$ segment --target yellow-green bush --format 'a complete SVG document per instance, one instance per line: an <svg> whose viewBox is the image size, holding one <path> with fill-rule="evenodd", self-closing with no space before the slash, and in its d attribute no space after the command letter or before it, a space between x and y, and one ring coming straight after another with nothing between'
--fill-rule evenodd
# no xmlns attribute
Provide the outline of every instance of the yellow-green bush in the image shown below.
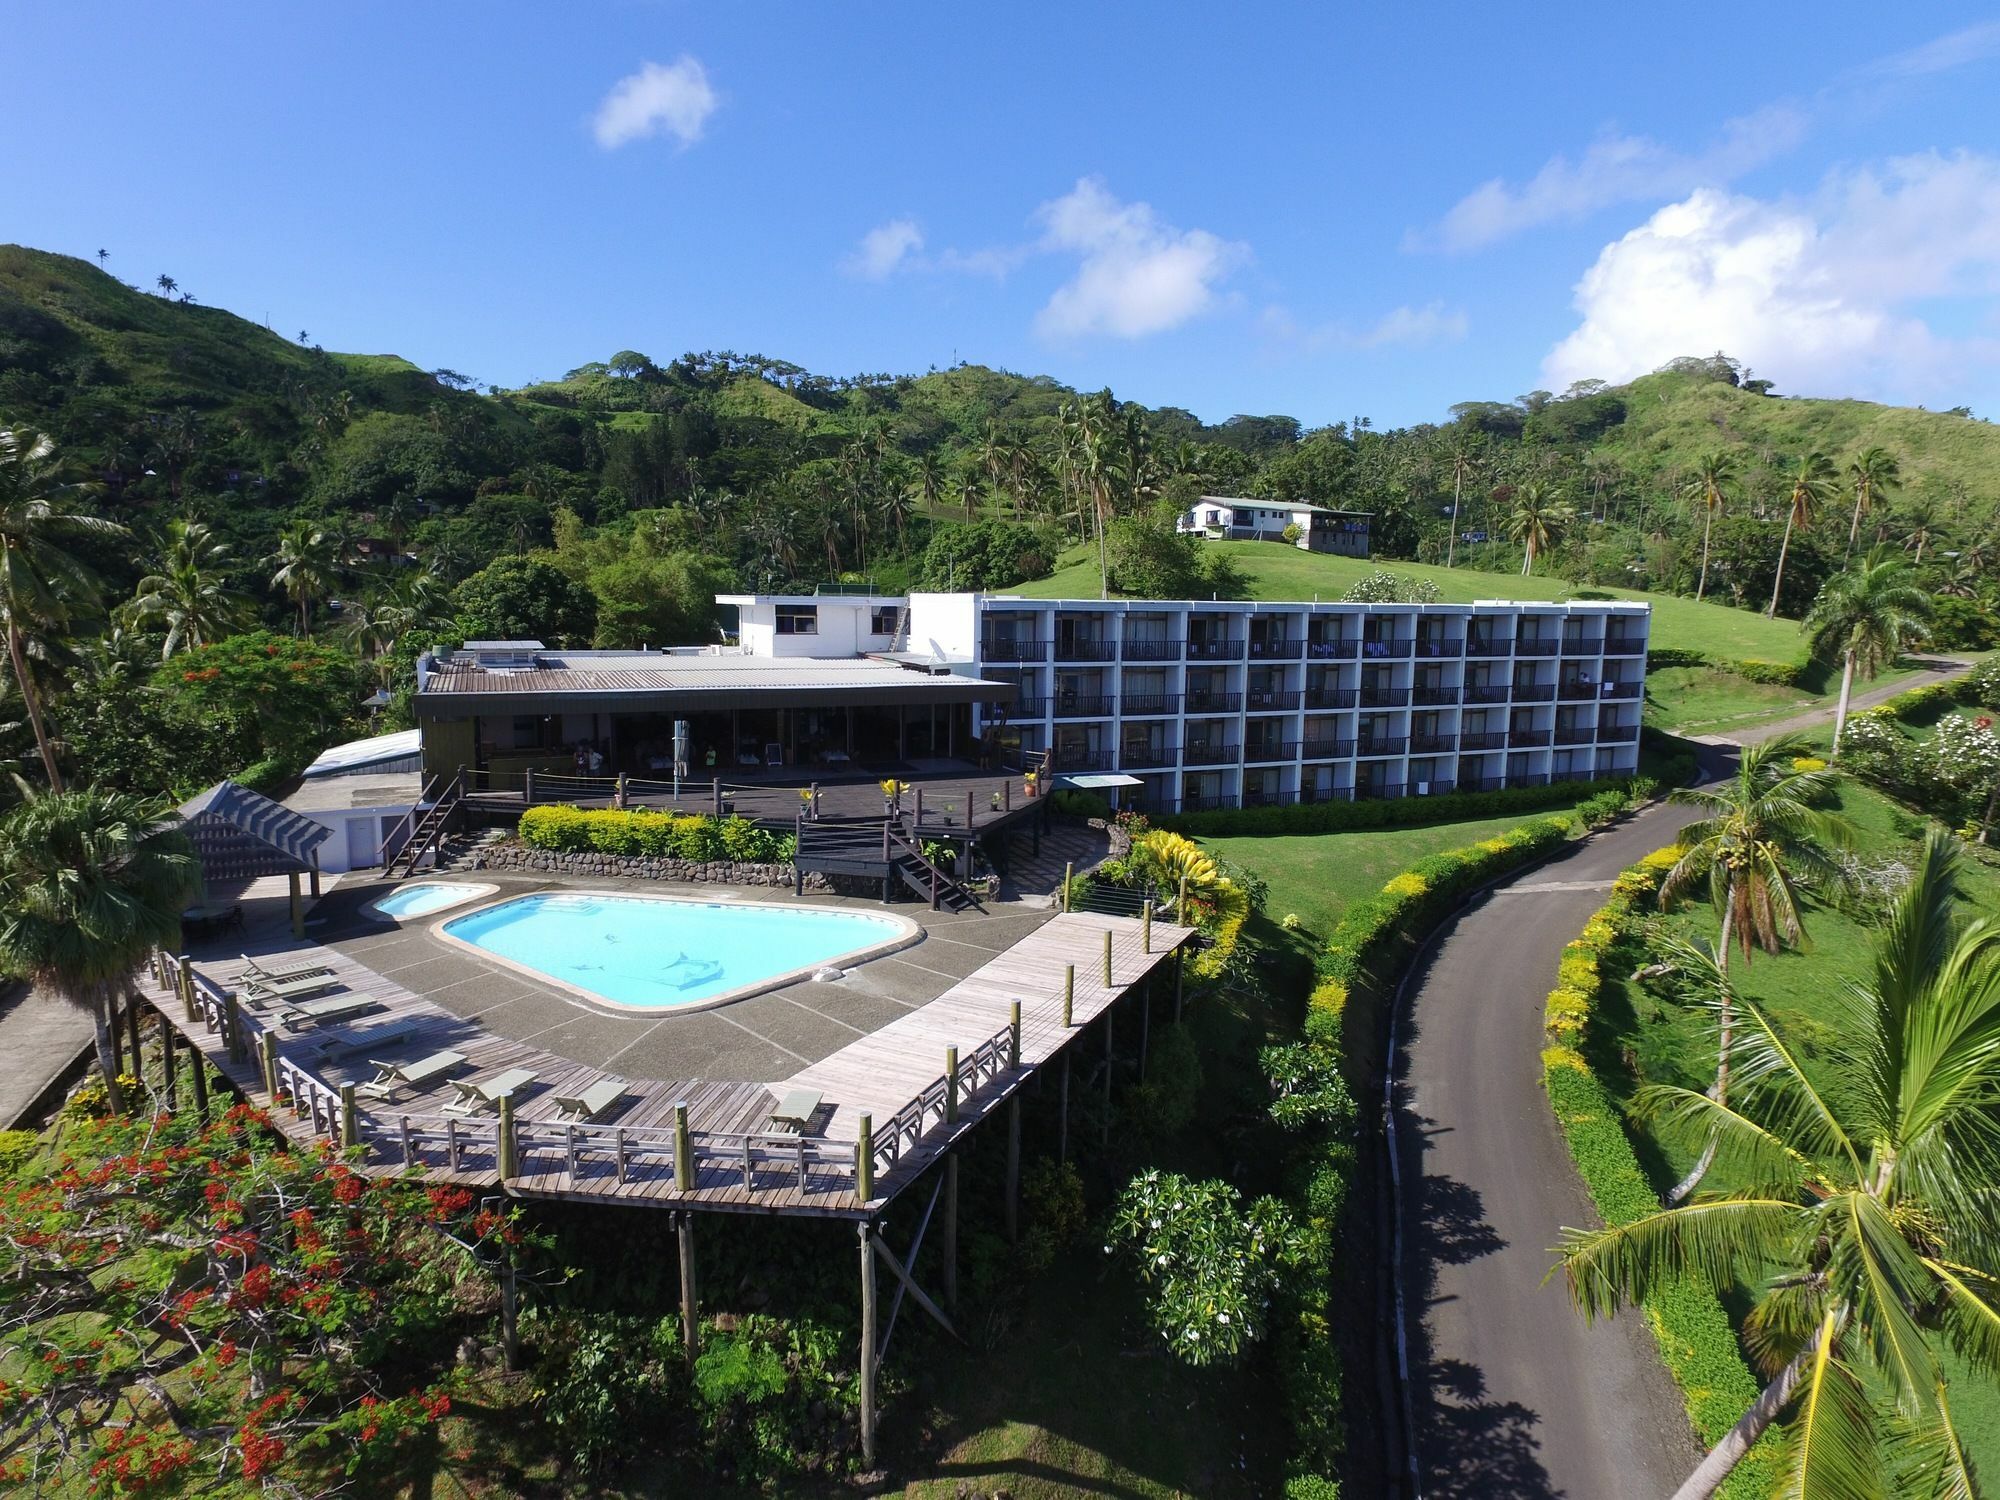
<svg viewBox="0 0 2000 1500"><path fill-rule="evenodd" d="M524 812L518 830L523 844L558 852L586 852L633 857L668 858L696 861L782 862L791 858L793 838L766 830L748 818L699 814L681 815L644 810L586 809L560 804L531 807Z"/></svg>
<svg viewBox="0 0 2000 1500"><path fill-rule="evenodd" d="M1814 773L1825 770L1829 762L1823 758L1815 756L1798 756L1792 758L1791 765L1794 773L1805 774Z"/></svg>

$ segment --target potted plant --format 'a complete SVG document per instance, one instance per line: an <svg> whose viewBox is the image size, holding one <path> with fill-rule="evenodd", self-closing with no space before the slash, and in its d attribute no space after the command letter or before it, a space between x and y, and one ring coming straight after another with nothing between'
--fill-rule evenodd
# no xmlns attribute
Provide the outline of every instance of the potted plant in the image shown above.
<svg viewBox="0 0 2000 1500"><path fill-rule="evenodd" d="M903 783L892 777L882 780L878 785L883 796L886 814L893 814L899 809L901 796L904 789Z"/></svg>
<svg viewBox="0 0 2000 1500"><path fill-rule="evenodd" d="M811 821L815 816L813 792L812 787L803 787L798 789L798 794L805 817Z"/></svg>
<svg viewBox="0 0 2000 1500"><path fill-rule="evenodd" d="M1023 779L1027 795L1031 800L1039 795L1039 774L1035 771L1027 771Z"/></svg>
<svg viewBox="0 0 2000 1500"><path fill-rule="evenodd" d="M999 813L1002 809L1002 794L996 790L990 794L990 808L992 812Z"/></svg>

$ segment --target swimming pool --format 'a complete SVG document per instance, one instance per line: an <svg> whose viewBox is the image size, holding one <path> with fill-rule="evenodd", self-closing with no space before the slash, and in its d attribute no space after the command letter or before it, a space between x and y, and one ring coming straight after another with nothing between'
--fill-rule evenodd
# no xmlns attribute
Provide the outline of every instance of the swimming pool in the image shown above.
<svg viewBox="0 0 2000 1500"><path fill-rule="evenodd" d="M917 925L901 917L794 905L704 902L668 897L590 892L544 892L508 900L439 924L442 937L616 1007L646 1010L705 1008L802 978L821 966L852 963L909 944L923 935Z"/></svg>
<svg viewBox="0 0 2000 1500"><path fill-rule="evenodd" d="M398 920L428 916L466 902L494 894L498 889L495 885L438 881L420 881L403 885L370 903L370 909L381 915Z"/></svg>

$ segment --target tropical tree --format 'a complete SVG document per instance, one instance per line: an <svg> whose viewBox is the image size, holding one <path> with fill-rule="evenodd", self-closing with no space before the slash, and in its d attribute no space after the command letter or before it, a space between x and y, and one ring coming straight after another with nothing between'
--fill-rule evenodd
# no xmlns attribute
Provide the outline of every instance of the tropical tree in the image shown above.
<svg viewBox="0 0 2000 1500"><path fill-rule="evenodd" d="M929 450L919 456L912 474L908 496L926 513L934 512L940 504L948 482L948 475L942 459L935 450Z"/></svg>
<svg viewBox="0 0 2000 1500"><path fill-rule="evenodd" d="M1846 555L1851 556L1857 538L1861 519L1876 503L1884 501L1900 484L1900 464L1896 457L1883 447L1878 445L1867 448L1850 460L1847 472L1855 497Z"/></svg>
<svg viewBox="0 0 2000 1500"><path fill-rule="evenodd" d="M0 818L0 971L40 986L91 1015L97 1058L113 1108L123 1110L111 1030L116 999L153 948L178 945L180 914L198 884L198 867L188 838L150 801L127 794L90 791L50 794L27 802Z"/></svg>
<svg viewBox="0 0 2000 1500"><path fill-rule="evenodd" d="M1915 584L1912 566L1894 553L1878 547L1864 561L1827 580L1802 625L1816 651L1838 651L1842 661L1842 679L1836 714L1833 747L1837 754L1845 727L1856 671L1871 680L1906 648L1924 641L1933 606L1929 595Z"/></svg>
<svg viewBox="0 0 2000 1500"><path fill-rule="evenodd" d="M1448 569L1454 566L1456 541L1460 527L1460 517L1464 484L1474 474L1480 459L1479 450L1468 436L1462 436L1453 445L1450 455L1453 484L1453 500L1450 532L1448 537L1446 565Z"/></svg>
<svg viewBox="0 0 2000 1500"><path fill-rule="evenodd" d="M1531 575L1535 561L1558 543L1576 518L1574 508L1560 498L1552 486L1540 479L1530 479L1519 485L1514 491L1513 508L1508 523L1510 537L1524 547L1523 576Z"/></svg>
<svg viewBox="0 0 2000 1500"><path fill-rule="evenodd" d="M1757 1400L1677 1492L1676 1500L1710 1496L1769 1425L1786 1415L1781 1493L1807 1500L1884 1495L1939 1500L1976 1494L1952 1414L1943 1355L1948 1351L1989 1381L2000 1376L2000 1265L1993 1198L2000 1189L2000 1045L2000 930L1984 919L1965 926L1954 917L1961 857L1947 836L1932 834L1876 943L1871 974L1834 993L1840 1046L1822 1050L1809 1077L1800 1060L1806 1048L1757 1003L1728 995L1728 976L1691 949L1683 953L1711 1011L1727 1007L1741 1022L1731 1042L1739 1095L1727 1105L1693 1089L1653 1084L1638 1091L1632 1108L1670 1141L1711 1141L1726 1186L1619 1226L1566 1232L1558 1261L1573 1299L1587 1318L1607 1316L1687 1277L1755 1295L1744 1339L1771 1379Z"/></svg>
<svg viewBox="0 0 2000 1500"><path fill-rule="evenodd" d="M1701 566L1696 597L1698 601L1704 598L1709 565L1713 521L1727 499L1725 488L1736 477L1736 462L1731 454L1718 450L1699 458L1694 472L1683 486L1682 496L1702 508L1704 518Z"/></svg>
<svg viewBox="0 0 2000 1500"><path fill-rule="evenodd" d="M302 517L288 524L280 533L271 561L276 567L271 581L293 600L298 610L298 634L310 640L314 605L332 594L342 567L344 543L337 531L323 523Z"/></svg>
<svg viewBox="0 0 2000 1500"><path fill-rule="evenodd" d="M1903 545L1914 554L1913 563L1920 568L1926 551L1938 541L1940 528L1940 506L1930 497L1917 497L1903 510L1899 518L1905 528Z"/></svg>
<svg viewBox="0 0 2000 1500"><path fill-rule="evenodd" d="M1790 542L1794 529L1810 529L1817 509L1830 496L1837 477L1831 461L1822 453L1816 451L1801 457L1793 473L1785 528L1767 617L1775 620Z"/></svg>
<svg viewBox="0 0 2000 1500"><path fill-rule="evenodd" d="M50 789L61 792L63 785L37 684L28 661L30 641L46 630L65 625L97 602L97 582L91 570L72 546L88 538L116 538L127 534L121 525L74 509L82 487L62 480L56 465L54 443L44 435L27 429L0 430L0 623L4 623L9 661L36 743Z"/></svg>
<svg viewBox="0 0 2000 1500"><path fill-rule="evenodd" d="M189 518L169 522L167 542L155 571L142 578L126 610L136 623L162 625L166 631L160 658L164 661L178 651L204 646L243 629L252 608L249 596L231 586L224 571L231 550L205 523Z"/></svg>

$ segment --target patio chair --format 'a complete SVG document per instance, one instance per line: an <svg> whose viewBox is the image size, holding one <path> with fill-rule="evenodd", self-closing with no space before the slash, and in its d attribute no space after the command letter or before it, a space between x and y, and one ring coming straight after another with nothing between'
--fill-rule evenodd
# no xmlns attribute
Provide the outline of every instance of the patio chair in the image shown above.
<svg viewBox="0 0 2000 1500"><path fill-rule="evenodd" d="M487 1079L450 1080L459 1097L443 1106L444 1112L458 1114L476 1114L497 1106L504 1099L511 1099L536 1081L539 1075L529 1069L513 1068Z"/></svg>
<svg viewBox="0 0 2000 1500"><path fill-rule="evenodd" d="M626 1085L620 1079L603 1079L574 1094L557 1093L553 1096L558 1120L590 1122L604 1114L623 1097Z"/></svg>
<svg viewBox="0 0 2000 1500"><path fill-rule="evenodd" d="M370 1058L370 1065L377 1070L374 1078L360 1085L356 1091L387 1102L401 1088L420 1090L445 1077L468 1062L462 1053L447 1049L437 1051L415 1061L388 1061Z"/></svg>
<svg viewBox="0 0 2000 1500"><path fill-rule="evenodd" d="M246 1001L256 1010L280 1006L285 1003L344 988L344 981L329 971L323 974L269 982L247 975L240 981Z"/></svg>
<svg viewBox="0 0 2000 1500"><path fill-rule="evenodd" d="M241 956L244 966L243 977L246 982L253 980L261 984L279 984L324 976L333 972L329 965L322 963L305 964L281 970L267 968L251 956L245 954Z"/></svg>
<svg viewBox="0 0 2000 1500"><path fill-rule="evenodd" d="M821 1093L802 1089L795 1089L788 1092L770 1112L768 1122L773 1128L801 1135L805 1134L822 1101Z"/></svg>
<svg viewBox="0 0 2000 1500"><path fill-rule="evenodd" d="M329 1061L371 1050L386 1050L406 1041L419 1029L414 1021L399 1021L364 1029L333 1027L323 1028L302 1046L322 1061Z"/></svg>
<svg viewBox="0 0 2000 1500"><path fill-rule="evenodd" d="M287 1006L278 1011L279 1020L288 1029L296 1030L308 1026L318 1026L340 1021L381 1008L384 1002L372 995L358 991L318 1000L310 1000Z"/></svg>

